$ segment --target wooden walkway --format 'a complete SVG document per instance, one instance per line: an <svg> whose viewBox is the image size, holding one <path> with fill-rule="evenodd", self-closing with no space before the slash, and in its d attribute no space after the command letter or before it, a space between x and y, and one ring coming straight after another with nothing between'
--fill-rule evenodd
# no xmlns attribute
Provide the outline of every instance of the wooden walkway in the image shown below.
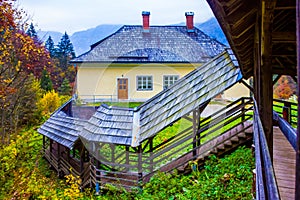
<svg viewBox="0 0 300 200"><path fill-rule="evenodd" d="M284 200L292 200L294 199L295 187L295 162L296 155L295 151L287 140L286 138L278 127L274 127L273 130L273 164L276 178L281 199Z"/></svg>

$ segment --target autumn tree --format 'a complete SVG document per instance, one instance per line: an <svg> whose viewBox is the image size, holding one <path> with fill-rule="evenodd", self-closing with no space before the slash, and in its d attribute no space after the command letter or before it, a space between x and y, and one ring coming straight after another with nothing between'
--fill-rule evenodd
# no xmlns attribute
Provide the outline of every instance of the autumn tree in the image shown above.
<svg viewBox="0 0 300 200"><path fill-rule="evenodd" d="M291 78L287 76L281 76L277 82L274 86L274 98L285 99L286 99L290 98L293 93L295 93L295 84Z"/></svg>
<svg viewBox="0 0 300 200"><path fill-rule="evenodd" d="M45 69L50 71L51 67L51 61L48 53L43 46L36 42L22 30L23 24L19 23L21 22L22 11L18 10L14 6L14 0L0 0L0 133L2 137L2 143L9 140L9 134L20 125L27 123L28 110L23 109L29 106L28 104L34 105L37 91L28 89L31 88L34 81L41 78L42 70Z"/></svg>

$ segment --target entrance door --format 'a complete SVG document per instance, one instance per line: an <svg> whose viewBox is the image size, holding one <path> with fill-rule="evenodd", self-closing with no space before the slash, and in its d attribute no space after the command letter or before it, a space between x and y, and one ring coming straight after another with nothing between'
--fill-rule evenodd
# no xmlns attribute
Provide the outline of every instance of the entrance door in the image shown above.
<svg viewBox="0 0 300 200"><path fill-rule="evenodd" d="M128 79L126 78L119 78L117 79L118 85L118 99L128 99Z"/></svg>

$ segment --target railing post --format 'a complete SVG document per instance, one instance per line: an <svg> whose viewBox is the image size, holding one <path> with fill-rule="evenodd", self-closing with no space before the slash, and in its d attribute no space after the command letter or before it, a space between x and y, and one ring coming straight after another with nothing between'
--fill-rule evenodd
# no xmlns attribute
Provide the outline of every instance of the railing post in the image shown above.
<svg viewBox="0 0 300 200"><path fill-rule="evenodd" d="M140 189L142 189L143 178L142 163L142 146L140 146L142 145L138 146L138 153L137 151L138 155L138 184Z"/></svg>
<svg viewBox="0 0 300 200"><path fill-rule="evenodd" d="M282 112L283 117L290 125L291 121L291 104L288 102L284 102L284 104Z"/></svg>
<svg viewBox="0 0 300 200"><path fill-rule="evenodd" d="M129 149L130 151L129 146L126 146L125 149L126 152L125 157L125 164L128 165L129 165ZM127 171L130 169L127 167L124 169Z"/></svg>
<svg viewBox="0 0 300 200"><path fill-rule="evenodd" d="M200 116L200 112L199 108L197 108L193 110L193 136L194 134L193 141L193 158L194 156L194 159L197 154L197 144L200 142L197 140L200 140L200 133L198 133L199 127Z"/></svg>
<svg viewBox="0 0 300 200"><path fill-rule="evenodd" d="M245 120L245 99L243 98L241 98L241 101L242 105L243 105L241 110L242 114L241 119L243 123Z"/></svg>
<svg viewBox="0 0 300 200"><path fill-rule="evenodd" d="M100 177L101 173L100 175L101 172L99 171L100 167L100 163L96 157L96 170L95 168L96 174L95 172L96 180L96 186L95 184L96 195L99 195L100 193L100 181L101 181Z"/></svg>

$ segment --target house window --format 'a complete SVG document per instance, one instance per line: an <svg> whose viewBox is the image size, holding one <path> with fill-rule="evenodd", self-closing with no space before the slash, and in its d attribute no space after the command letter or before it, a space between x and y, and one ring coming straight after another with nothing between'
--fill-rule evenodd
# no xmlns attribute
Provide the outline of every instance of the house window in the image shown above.
<svg viewBox="0 0 300 200"><path fill-rule="evenodd" d="M152 76L137 76L137 90L140 91L146 91L153 90L153 85Z"/></svg>
<svg viewBox="0 0 300 200"><path fill-rule="evenodd" d="M164 76L163 77L163 85L164 89L165 89L174 84L179 78L179 76L177 75L166 75Z"/></svg>

